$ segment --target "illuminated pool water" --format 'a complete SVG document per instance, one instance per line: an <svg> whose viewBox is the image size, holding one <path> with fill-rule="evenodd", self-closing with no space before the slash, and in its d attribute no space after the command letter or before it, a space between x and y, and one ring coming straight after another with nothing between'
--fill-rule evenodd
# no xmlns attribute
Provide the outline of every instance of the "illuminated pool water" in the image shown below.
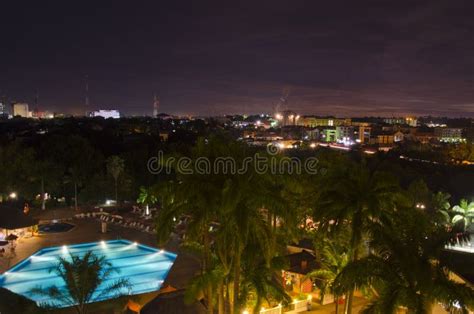
<svg viewBox="0 0 474 314"><path fill-rule="evenodd" d="M99 297L100 289L120 278L128 279L132 286L130 291L126 290L126 294L140 294L159 290L177 256L172 253L124 240L115 240L111 241L88 243L59 247L44 248L16 265L0 276L0 287L4 288L33 300L38 304L48 303L60 308L66 305L44 296L31 293L32 289L37 287L46 288L53 286L64 289L64 281L54 273L49 271L56 265L58 256L68 256L70 252L76 255L82 255L89 251L93 251L96 255L105 257L119 272L112 275L110 279L101 286L92 298L92 301L99 301L111 298L115 295L106 295Z"/></svg>

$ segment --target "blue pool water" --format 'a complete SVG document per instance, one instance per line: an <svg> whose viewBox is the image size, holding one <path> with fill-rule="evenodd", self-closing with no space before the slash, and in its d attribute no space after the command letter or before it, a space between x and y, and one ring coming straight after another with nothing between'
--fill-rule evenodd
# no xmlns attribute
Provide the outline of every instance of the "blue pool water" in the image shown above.
<svg viewBox="0 0 474 314"><path fill-rule="evenodd" d="M89 251L93 251L96 255L105 257L119 272L112 275L110 279L98 288L98 292L92 297L92 301L99 301L112 298L114 295L99 296L101 288L120 278L128 279L131 285L131 290L123 291L129 294L140 294L155 291L160 289L177 256L172 253L124 240L115 240L89 243L59 247L53 247L42 249L16 265L0 276L0 287L4 288L33 300L38 304L48 303L56 307L62 307L67 306L44 296L30 293L32 289L37 287L46 288L53 286L64 289L64 281L54 273L49 271L57 264L57 257L62 256L68 257L69 253L77 255L82 255Z"/></svg>
<svg viewBox="0 0 474 314"><path fill-rule="evenodd" d="M53 223L51 224L42 224L38 225L38 229L39 233L56 233L65 232L69 231L75 227L73 224L67 223Z"/></svg>

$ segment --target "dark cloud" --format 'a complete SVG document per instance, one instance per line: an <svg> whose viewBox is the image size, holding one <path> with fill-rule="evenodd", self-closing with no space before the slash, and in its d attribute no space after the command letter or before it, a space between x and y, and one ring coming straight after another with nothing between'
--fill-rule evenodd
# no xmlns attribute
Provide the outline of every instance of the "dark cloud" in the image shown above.
<svg viewBox="0 0 474 314"><path fill-rule="evenodd" d="M302 113L349 115L374 114L412 114L473 115L474 91L474 3L469 0L394 1L390 0L328 1L274 1L240 1L232 5L221 1L134 3L130 2L70 3L52 1L8 4L0 23L0 35L2 39L0 89L11 98L31 101L35 89L40 90L40 99L43 106L59 110L81 112L83 100L83 79L86 72L90 78L90 97L94 105L100 107L116 107L128 113L142 114L151 112L152 93L159 92L164 112L210 114L271 111L284 87L291 86L290 106Z"/></svg>

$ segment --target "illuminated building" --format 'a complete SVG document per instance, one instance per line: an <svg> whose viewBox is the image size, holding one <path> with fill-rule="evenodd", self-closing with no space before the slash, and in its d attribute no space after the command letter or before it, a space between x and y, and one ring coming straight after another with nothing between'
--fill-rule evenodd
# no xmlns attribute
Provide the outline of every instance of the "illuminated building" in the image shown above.
<svg viewBox="0 0 474 314"><path fill-rule="evenodd" d="M435 128L434 131L435 137L437 137L439 141L444 142L461 142L465 140L462 136L462 129L460 128Z"/></svg>
<svg viewBox="0 0 474 314"><path fill-rule="evenodd" d="M298 124L307 127L332 126L349 125L351 124L351 119L328 118L321 118L317 117L307 116L308 117L303 117L300 119Z"/></svg>
<svg viewBox="0 0 474 314"><path fill-rule="evenodd" d="M18 116L28 118L26 117L30 117L30 115L28 105L27 103L14 103L13 106L13 116Z"/></svg>
<svg viewBox="0 0 474 314"><path fill-rule="evenodd" d="M321 138L322 136L322 141L327 142L336 142L337 140L337 130L333 128L323 129L322 133Z"/></svg>
<svg viewBox="0 0 474 314"><path fill-rule="evenodd" d="M301 117L294 112L289 110L285 110L280 113L276 113L275 117L278 122L278 125L283 126L293 126L297 125L300 118Z"/></svg>
<svg viewBox="0 0 474 314"><path fill-rule="evenodd" d="M106 119L111 118L115 119L119 119L120 117L120 112L117 110L96 110L98 111L93 111L89 113L89 116L92 117L102 117Z"/></svg>
<svg viewBox="0 0 474 314"><path fill-rule="evenodd" d="M360 125L358 131L358 142L362 144L366 144L370 142L371 131L371 127L370 127L366 125Z"/></svg>
<svg viewBox="0 0 474 314"><path fill-rule="evenodd" d="M384 121L385 123L395 125L408 125L412 127L416 127L418 125L418 121L416 117L408 117L402 118L398 117L395 117L391 118L385 118Z"/></svg>

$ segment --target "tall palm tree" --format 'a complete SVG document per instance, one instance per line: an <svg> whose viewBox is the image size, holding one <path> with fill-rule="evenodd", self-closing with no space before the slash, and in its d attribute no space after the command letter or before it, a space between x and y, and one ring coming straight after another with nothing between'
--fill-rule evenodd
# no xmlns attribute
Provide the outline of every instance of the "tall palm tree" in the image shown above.
<svg viewBox="0 0 474 314"><path fill-rule="evenodd" d="M342 228L350 228L350 261L357 261L361 256L360 248L363 241L363 237L369 226L373 221L384 219L392 213L399 197L397 192L401 189L394 177L378 171L371 171L363 164L355 164L349 163L346 167L342 167L328 174L328 178L322 186L318 196L318 203L313 215L315 221L319 222L319 230L337 233ZM353 293L349 291L344 312L350 314L352 310Z"/></svg>
<svg viewBox="0 0 474 314"><path fill-rule="evenodd" d="M374 296L371 303L365 308L364 313L394 313L401 307L405 307L409 312L418 314L431 313L433 304L437 302L442 302L450 307L460 307L465 310L474 306L474 290L466 285L452 281L449 277L449 269L441 265L438 260L440 252L451 235L446 232L444 227L434 225L425 213L411 209L404 209L385 222L374 222L370 228L372 253L361 259L352 261L337 277L335 281L335 290L340 292L356 288L368 288L374 290Z"/></svg>
<svg viewBox="0 0 474 314"><path fill-rule="evenodd" d="M249 304L253 304L253 313L260 313L264 299L269 305L281 303L286 305L290 303L291 299L284 289L281 283L281 271L286 265L286 261L283 256L274 256L268 264L261 255L253 254L252 246L249 246L244 254L243 269L243 274L241 298L242 303Z"/></svg>
<svg viewBox="0 0 474 314"><path fill-rule="evenodd" d="M137 201L138 204L142 204L146 206L146 213L149 214L149 206L153 204L157 203L158 199L155 191L156 191L157 187L155 186L151 186L153 187L146 188L142 186L141 188L140 186L140 192Z"/></svg>
<svg viewBox="0 0 474 314"><path fill-rule="evenodd" d="M251 154L248 147L241 143L235 143L213 137L207 140L200 139L191 151L191 169L196 169L196 160L208 160L212 166L218 157L231 157L237 169L242 169L244 162L248 171L243 174L233 172L217 171L211 167L210 172L202 173L195 171L191 174L184 174L175 168L176 179L161 185L160 195L164 200L162 209L158 215L157 227L159 240L166 241L180 216L186 215L188 221L185 243L197 242L202 244L202 252L197 255L201 257L202 267L201 273L193 280L194 288L202 289L208 305L208 312L212 313L216 295L219 313L223 313L228 306L231 313L239 313L247 296L246 292L251 291L260 300L267 291L275 291L270 288L271 278L263 273L257 276L249 266L248 254L259 251L258 267L265 270L270 269L271 261L277 254L274 235L276 227L275 221L277 216L283 217L289 226L291 221L279 192L282 188L269 184L271 180L253 170L255 166L244 159ZM217 224L217 230L210 228ZM269 275L271 270L264 273ZM268 216L262 208L267 210Z"/></svg>
<svg viewBox="0 0 474 314"><path fill-rule="evenodd" d="M453 224L458 226L464 230L468 228L474 218L474 202L470 202L470 204L467 200L463 199L462 198L459 205L455 205L452 209L453 219L452 217L452 222Z"/></svg>
<svg viewBox="0 0 474 314"><path fill-rule="evenodd" d="M49 270L60 277L64 282L64 287L53 286L45 288L37 287L32 290L32 293L49 297L54 300L45 306L72 306L78 314L83 314L87 313L88 303L99 300L103 297L111 294L117 297L126 292L131 286L127 280L123 279L116 280L109 284L107 283L111 278L113 274L118 272L117 268L113 268L110 262L106 261L104 256L96 256L92 251L88 251L82 256L71 254L67 257L59 257L57 265Z"/></svg>
<svg viewBox="0 0 474 314"><path fill-rule="evenodd" d="M350 261L346 244L347 241L341 241L341 239L332 239L324 238L322 239L318 239L316 249L318 253L318 257L321 267L307 274L305 278L310 278L316 280L321 292L321 304L323 303L325 294L329 292L333 293L335 306L335 313L338 314L339 310L339 297L334 292L334 281L339 274L348 263Z"/></svg>
<svg viewBox="0 0 474 314"><path fill-rule="evenodd" d="M195 242L202 243L203 248L201 256L201 272L200 276L210 278L212 269L211 235L210 230L211 224L216 221L217 214L220 209L223 181L222 176L211 173L202 173L194 172L191 174L186 174L179 171L179 169L176 169L176 179L169 182L162 182L158 189L158 194L163 200L163 208L158 214L157 221L158 239L162 244L168 239L173 230L179 217L185 215L189 218L186 233L186 242ZM219 155L219 151L215 151L220 147L213 141L206 142L204 139L200 139L196 145L191 151L190 157L193 163L200 158L207 158L209 161ZM212 285L208 285L205 294L209 313L213 312L214 293Z"/></svg>
<svg viewBox="0 0 474 314"><path fill-rule="evenodd" d="M123 159L118 156L113 155L115 156L111 156L107 159L106 164L107 172L112 176L114 180L115 192L115 200L118 205L118 180L120 176L123 172L125 167L125 163Z"/></svg>
<svg viewBox="0 0 474 314"><path fill-rule="evenodd" d="M275 239L272 232L273 228L268 224L268 216L265 216L262 210L263 205L262 201L259 197L259 193L255 193L256 189L263 189L261 177L254 175L239 175L233 176L226 181L223 191L221 211L222 213L221 218L225 225L234 236L231 241L233 250L232 268L233 292L232 305L231 309L232 313L240 313L243 299L240 297L242 277L243 263L242 257L245 251L249 246L253 247L254 252L258 252L268 266L275 253Z"/></svg>
<svg viewBox="0 0 474 314"><path fill-rule="evenodd" d="M434 217L436 222L440 222L444 224L450 224L451 222L450 216L449 214L449 210L451 206L449 200L451 196L450 194L442 192L438 192L432 195L432 197L430 207L434 212Z"/></svg>

